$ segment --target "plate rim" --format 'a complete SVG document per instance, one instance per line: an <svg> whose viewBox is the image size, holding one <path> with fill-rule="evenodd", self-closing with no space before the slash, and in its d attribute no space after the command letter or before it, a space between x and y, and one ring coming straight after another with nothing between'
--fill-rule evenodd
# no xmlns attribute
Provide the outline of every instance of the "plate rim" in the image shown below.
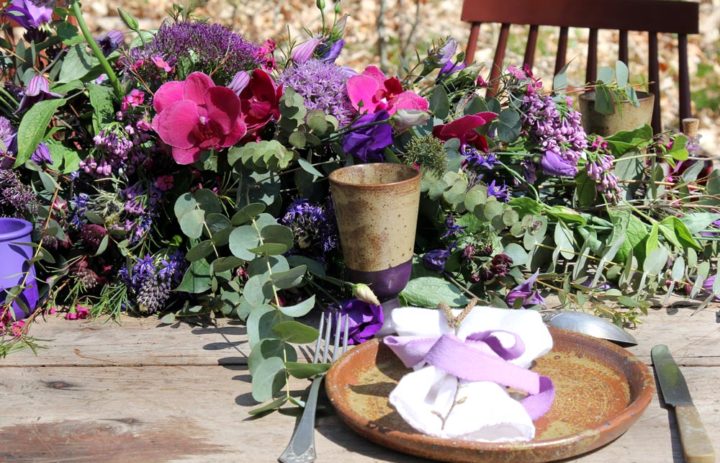
<svg viewBox="0 0 720 463"><path fill-rule="evenodd" d="M394 429L387 432L373 431L368 425L370 420L359 415L346 402L339 400L340 391L334 390L343 384L337 378L342 367L350 356L357 355L358 349L366 350L380 344L380 339L376 338L351 349L335 362L328 372L325 383L326 392L342 421L352 429L367 439L394 450L421 456L428 458L427 453L414 453L408 446L404 446L408 451L402 450L400 446L387 445L390 439L396 441L400 439L410 443L415 443L442 449L468 450L486 453L521 452L550 448L569 447L580 442L589 435L594 435L607 430L617 431L616 435L607 440L597 439L599 443L590 445L581 452L558 455L557 459L567 458L590 452L615 440L630 428L646 409L651 401L655 390L654 379L648 366L632 353L621 347L608 341L558 328L549 327L553 339L557 336L595 343L634 364L639 365L642 387L637 393L635 398L622 411L596 426L568 436L549 439L513 442L482 442L457 439L438 438L417 432L412 434ZM466 461L464 460L447 460L451 461ZM361 431L367 430L368 435Z"/></svg>

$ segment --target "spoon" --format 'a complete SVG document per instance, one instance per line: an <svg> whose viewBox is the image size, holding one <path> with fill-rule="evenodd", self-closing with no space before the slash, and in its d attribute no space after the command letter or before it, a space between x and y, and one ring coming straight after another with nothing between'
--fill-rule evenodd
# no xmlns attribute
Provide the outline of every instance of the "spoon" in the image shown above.
<svg viewBox="0 0 720 463"><path fill-rule="evenodd" d="M621 328L606 319L597 316L582 312L574 311L560 311L560 312L548 314L543 317L547 324L559 328L584 334L614 342L624 347L628 347L637 345L636 339Z"/></svg>

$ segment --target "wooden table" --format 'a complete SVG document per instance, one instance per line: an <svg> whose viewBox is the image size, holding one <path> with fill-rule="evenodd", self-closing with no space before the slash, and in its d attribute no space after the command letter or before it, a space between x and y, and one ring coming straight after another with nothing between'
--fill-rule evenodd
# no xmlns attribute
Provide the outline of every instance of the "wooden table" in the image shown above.
<svg viewBox="0 0 720 463"><path fill-rule="evenodd" d="M120 323L97 321L67 321L58 317L37 323L32 334L44 340L47 347L36 356L25 350L0 361L0 394L3 406L0 412L0 462L274 462L290 438L296 419L277 413L253 421L246 412L254 407L246 364L248 349L244 327L234 322L209 327L159 326L156 319L123 318ZM630 350L649 364L649 350L656 343L667 343L678 362L716 449L720 451L720 331L714 307L696 313L692 308L654 309L635 333L640 345ZM682 461L673 412L660 406L656 397L639 421L625 435L604 448L573 461L660 463ZM356 436L329 411L318 418L316 438L319 462L419 462L424 461L381 448ZM301 390L309 384L299 380L294 386Z"/></svg>

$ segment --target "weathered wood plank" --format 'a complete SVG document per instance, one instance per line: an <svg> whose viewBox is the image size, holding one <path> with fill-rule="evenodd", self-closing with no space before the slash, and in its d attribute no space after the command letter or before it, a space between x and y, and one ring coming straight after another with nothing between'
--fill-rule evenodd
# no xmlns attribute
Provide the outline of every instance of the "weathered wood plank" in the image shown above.
<svg viewBox="0 0 720 463"><path fill-rule="evenodd" d="M244 327L237 322L220 320L218 326L160 326L156 319L142 319L123 317L120 324L100 320L76 322L55 318L37 322L31 333L38 338L49 340L44 343L48 348L41 350L37 356L30 351L21 351L0 360L0 366L101 366L192 365L245 364L249 350ZM651 309L638 328L629 331L638 339L639 345L629 350L650 364L649 352L653 345L662 343L668 345L680 365L697 366L720 366L720 327L715 318L716 305L698 312L686 303L676 302L672 308Z"/></svg>
<svg viewBox="0 0 720 463"><path fill-rule="evenodd" d="M238 366L156 366L152 367L99 367L95 368L55 367L4 368L0 377L0 394L8 405L0 416L0 462L34 463L67 462L171 462L273 462L288 442L295 420L287 415L276 414L253 420L246 414L254 405L251 398L248 371ZM617 441L595 452L576 460L583 463L681 461L677 432L671 429L673 413L661 408L656 397L639 422ZM339 422L337 417L330 413L319 416L316 437L319 463L338 461L351 463L376 462L419 463L424 460L411 458L385 449L363 440ZM687 367L682 369L706 427L711 430L720 427L720 400L716 393L720 372L719 367ZM720 433L710 433L715 447L720 450ZM298 389L306 387L308 382L296 382Z"/></svg>
<svg viewBox="0 0 720 463"><path fill-rule="evenodd" d="M137 318L123 316L118 323L101 319L95 320L69 321L55 317L36 321L32 327L31 335L37 338L46 349L41 349L36 356L29 350L20 351L0 360L0 368L7 366L97 366L194 365L245 364L249 350L244 326L235 321L218 320L218 325L192 326L185 323L169 326L160 324L156 318Z"/></svg>

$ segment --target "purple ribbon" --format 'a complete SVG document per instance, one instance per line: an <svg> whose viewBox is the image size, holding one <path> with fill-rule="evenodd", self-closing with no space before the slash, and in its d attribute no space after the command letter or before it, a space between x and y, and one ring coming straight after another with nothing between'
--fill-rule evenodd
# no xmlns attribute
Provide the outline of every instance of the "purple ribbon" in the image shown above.
<svg viewBox="0 0 720 463"><path fill-rule="evenodd" d="M432 365L460 379L467 381L488 381L525 392L529 395L520 402L533 420L542 417L550 408L554 399L554 387L550 378L508 362L519 357L526 350L522 340L514 333L502 330L494 330L471 334L464 342L453 335L447 334L437 337L390 336L385 338L384 342L400 359L406 367L411 368L421 364ZM514 337L514 344L508 347L504 347L495 333L506 333Z"/></svg>

